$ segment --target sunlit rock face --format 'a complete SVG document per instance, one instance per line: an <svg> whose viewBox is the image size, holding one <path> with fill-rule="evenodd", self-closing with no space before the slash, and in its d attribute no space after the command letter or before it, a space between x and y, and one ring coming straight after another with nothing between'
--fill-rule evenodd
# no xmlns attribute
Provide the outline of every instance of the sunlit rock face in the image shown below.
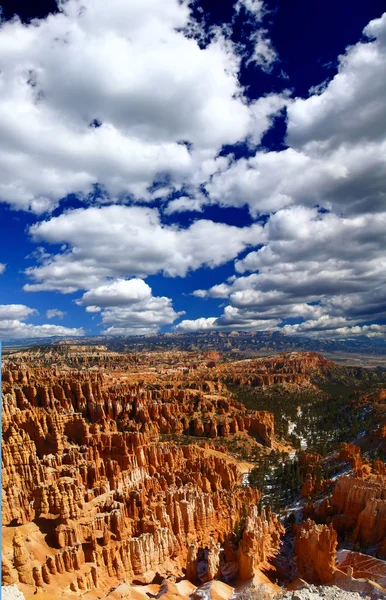
<svg viewBox="0 0 386 600"><path fill-rule="evenodd" d="M217 353L176 351L123 354L77 346L64 351L18 352L4 361L3 394L3 548L2 583L9 587L16 584L28 599L36 594L47 594L47 598L84 596L87 600L118 585L116 595L130 593L135 600L146 600L148 594L177 598L227 600L233 595L233 586L251 582L265 587L272 596L281 590L274 582L281 569L286 578L299 576L310 582L343 585L350 589L373 592L376 582L359 584L353 573L367 573L352 552L343 571L335 557L337 536L346 539L355 549L366 548L380 557L385 556L385 462L366 458L351 442L333 449L348 475L326 480L319 474L324 457L310 450L298 457L302 476L299 485L298 523L310 516L314 520L297 524L295 551L287 565L283 551L271 572L274 557L281 552L284 528L269 507L260 508L261 492L248 484L251 450L265 458L273 451L273 458L285 462L285 451L293 460L296 451L285 440L277 438L273 413L249 409L235 399L236 391L253 390L253 398L278 391L297 401L297 393L318 394L315 380L325 381L331 376L342 376L331 362L314 353L291 353L251 360L221 361ZM381 392L375 397L357 398L358 403L378 402ZM233 450L237 440L244 452L242 461ZM374 443L379 443L379 430L374 432ZM378 581L382 563L376 563Z"/></svg>
<svg viewBox="0 0 386 600"><path fill-rule="evenodd" d="M261 496L257 489L241 485L242 477L237 461L207 444L202 447L164 441L164 435L177 434L210 439L242 431L270 447L275 430L271 413L248 411L229 397L221 395L222 384L209 381L183 389L180 384L161 374L157 385L153 373L147 382L139 369L128 376L123 372L113 377L107 368L90 371L14 363L7 364L3 387L3 520L4 542L3 585L17 584L28 599L37 589L74 594L94 589L107 590L121 582L145 585L164 577L186 577L197 584L219 579L251 578L261 563L266 562L278 551L283 529L273 513L256 510ZM239 541L234 532L242 525L246 527ZM113 357L104 355L104 364L114 362Z"/></svg>

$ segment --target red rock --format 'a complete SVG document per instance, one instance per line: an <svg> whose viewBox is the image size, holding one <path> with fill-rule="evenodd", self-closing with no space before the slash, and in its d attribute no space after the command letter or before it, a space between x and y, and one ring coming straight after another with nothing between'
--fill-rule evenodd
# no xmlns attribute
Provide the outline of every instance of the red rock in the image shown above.
<svg viewBox="0 0 386 600"><path fill-rule="evenodd" d="M333 580L335 569L335 563L337 543L337 534L331 525L316 525L312 520L306 520L298 529L295 541L295 549L297 560L298 569L301 577L310 583L327 584Z"/></svg>

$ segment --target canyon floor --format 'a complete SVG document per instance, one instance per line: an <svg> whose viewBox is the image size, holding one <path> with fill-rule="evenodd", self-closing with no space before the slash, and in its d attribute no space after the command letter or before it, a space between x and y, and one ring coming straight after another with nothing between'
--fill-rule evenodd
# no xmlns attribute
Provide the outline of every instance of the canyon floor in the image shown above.
<svg viewBox="0 0 386 600"><path fill-rule="evenodd" d="M2 378L2 581L4 597L17 597L17 591L36 600L117 598L183 600L265 600L269 598L386 598L386 373L380 368L364 368L356 357L352 364L338 364L314 352L292 352L246 359L211 350L113 351L104 346L59 343L4 352Z"/></svg>

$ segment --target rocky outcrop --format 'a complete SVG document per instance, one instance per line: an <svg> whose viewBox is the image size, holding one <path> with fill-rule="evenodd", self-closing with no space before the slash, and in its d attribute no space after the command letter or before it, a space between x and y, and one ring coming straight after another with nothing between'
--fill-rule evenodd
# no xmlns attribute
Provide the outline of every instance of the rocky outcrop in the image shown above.
<svg viewBox="0 0 386 600"><path fill-rule="evenodd" d="M18 580L22 583L34 585L34 580L32 570L31 558L29 553L27 549L24 544L24 539L21 533L17 530L15 533L13 540L13 563L18 575Z"/></svg>
<svg viewBox="0 0 386 600"><path fill-rule="evenodd" d="M2 558L2 585L8 586L14 584L16 580L16 577L14 576L11 562L4 556Z"/></svg>
<svg viewBox="0 0 386 600"><path fill-rule="evenodd" d="M339 367L319 354L312 352L293 352L279 355L221 364L219 368L222 377L228 383L253 387L268 387L276 385L296 385L302 387L309 387L314 380L327 381Z"/></svg>
<svg viewBox="0 0 386 600"><path fill-rule="evenodd" d="M164 388L150 384L143 388L136 383L107 384L100 374L88 377L82 373L73 374L70 378L55 378L43 371L40 384L29 375L27 379L29 383L19 386L6 384L6 418L24 419L24 429L38 444L38 452L49 444L53 453L61 450L58 446L60 436L63 432L70 441L78 442L87 435L82 418L91 423L99 423L110 419L119 420L128 428L134 430L142 430L145 423L152 427L154 434L182 434L193 436L213 438L234 435L241 431L258 438L263 445L271 446L274 435L274 420L272 414L264 411L248 411L242 404L218 394L223 385L218 382L201 382L200 386L192 382L193 389L183 389L178 385L172 387L166 382ZM24 411L33 408L55 411L53 430L50 437L45 429L48 416L40 410L34 412L34 418L40 422L40 439L28 424L31 420L31 414L25 419ZM7 379L13 381L13 376Z"/></svg>
<svg viewBox="0 0 386 600"><path fill-rule="evenodd" d="M357 549L362 548L376 547L377 554L381 557L386 557L386 480L382 468L375 464L375 469L371 470L370 466L366 464L367 470L360 469L361 476L348 476L338 478L331 498L325 498L317 507L310 503L304 507L303 513L305 517L310 517L320 522L331 522L338 533L349 537ZM360 456L356 451L354 456ZM353 464L357 464L357 458Z"/></svg>
<svg viewBox="0 0 386 600"><path fill-rule="evenodd" d="M386 499L371 498L367 500L365 507L359 514L356 526L353 535L353 541L358 542L362 546L367 547L382 543L386 538Z"/></svg>
<svg viewBox="0 0 386 600"><path fill-rule="evenodd" d="M312 520L308 520L298 527L295 542L295 549L298 569L301 577L311 583L329 583L333 580L335 569L335 563L337 544L337 534L331 525L316 525Z"/></svg>
<svg viewBox="0 0 386 600"><path fill-rule="evenodd" d="M280 537L286 532L270 509L266 511L262 508L260 515L256 506L250 506L239 548L238 562L239 564L239 572L241 579L247 580L253 578L256 571L262 564L267 562L276 555L280 547Z"/></svg>
<svg viewBox="0 0 386 600"><path fill-rule="evenodd" d="M385 480L381 477L370 477L366 479L355 477L342 477L339 478L332 497L329 512L333 517L334 525L338 531L355 531L354 535L356 539L360 539L362 543L368 545L381 542L384 538L384 516L386 496ZM375 527L375 533L370 532L371 525L374 525L373 515L374 509L379 518L379 529Z"/></svg>

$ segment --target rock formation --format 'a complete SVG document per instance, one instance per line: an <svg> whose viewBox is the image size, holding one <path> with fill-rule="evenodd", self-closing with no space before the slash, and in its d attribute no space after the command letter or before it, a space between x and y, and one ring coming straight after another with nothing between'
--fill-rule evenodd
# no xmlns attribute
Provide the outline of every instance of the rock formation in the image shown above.
<svg viewBox="0 0 386 600"><path fill-rule="evenodd" d="M304 514L313 518L320 522L330 521L339 534L349 536L355 547L362 548L377 547L377 554L381 557L386 557L385 547L386 531L386 478L383 473L383 469L378 465L376 460L374 470L360 471L362 476L348 476L338 478L331 498L326 498L316 507L311 504L305 507ZM354 459L353 464L358 464L358 458Z"/></svg>
<svg viewBox="0 0 386 600"><path fill-rule="evenodd" d="M306 520L298 529L295 542L295 550L297 558L298 569L301 577L309 582L326 584L332 582L334 575L337 544L337 534L331 525L316 525L312 520Z"/></svg>
<svg viewBox="0 0 386 600"><path fill-rule="evenodd" d="M352 531L354 535L354 541L358 540L363 545L371 545L379 543L385 539L386 491L385 480L379 476L365 479L354 477L345 477L339 478L333 493L330 512L333 516L334 525L338 531Z"/></svg>
<svg viewBox="0 0 386 600"><path fill-rule="evenodd" d="M134 600L146 600L141 585L156 597L186 598L192 591L192 585L204 585L203 594L217 599L216 579L229 583L239 580L270 583L264 573L279 550L284 529L270 508L257 509L262 497L258 489L247 486L243 476L253 465L239 463L230 453L235 440L264 456L286 448L275 439L274 416L268 411L248 410L232 396L233 384L258 389L270 395L273 389L291 394L298 391L315 392L314 382L342 375L331 362L314 353L289 353L272 357L222 362L216 351L159 351L130 354L112 352L101 346L92 348L73 344L11 353L3 362L3 487L2 491L3 555L2 581L7 587L16 583L28 598L40 594L55 597L59 589L64 598L83 594L90 598L118 586L132 591ZM347 444L340 449L340 459L353 467L353 476L339 478L331 497L317 503L313 493L325 491L333 482L323 480L320 455L313 453L300 454L299 465L304 482L301 496L314 499L315 506L308 504L305 509L319 524L309 521L297 528L296 547L300 575L309 581L330 582L335 572L335 556L337 533L359 547L374 547L380 556L386 555L385 462L364 460L355 446ZM382 420L374 435L375 444L382 445ZM381 393L358 402L374 402L383 407ZM182 578L188 585L186 594L173 582Z"/></svg>
<svg viewBox="0 0 386 600"><path fill-rule="evenodd" d="M134 370L129 376L117 370L123 364L120 357L112 372L119 374L113 377L108 370L114 358L102 349L77 362L84 367L104 360L107 368L96 370L75 370L76 354L64 354L72 369L21 363L12 356L5 366L3 385L3 524L7 532L14 531L2 574L4 584L18 583L28 598L39 587L52 593L56 585L76 593L98 587L102 590L122 581L148 584L158 577L187 575L192 580L207 582L217 577L252 577L254 570L278 550L283 529L271 511L256 513L260 495L257 489L241 485L241 473L235 460L205 443L203 447L183 443L184 436L207 439L230 436L242 431L269 448L274 436L274 417L268 412L250 411L222 393L222 383L209 380L198 384L194 375L183 387L180 377L174 381L166 380L162 372L145 379L135 358L129 357ZM248 516L240 547L235 540L235 530L247 510ZM202 361L211 373L217 369L215 357L202 356ZM164 438L172 435L180 436L180 444ZM33 532L33 543L29 540L28 531Z"/></svg>
<svg viewBox="0 0 386 600"><path fill-rule="evenodd" d="M247 580L254 577L255 572L262 564L267 563L269 559L274 557L278 551L280 546L280 536L286 532L269 508L266 512L263 508L259 515L257 507L252 505L249 509L242 537L239 548L239 574L242 579Z"/></svg>

